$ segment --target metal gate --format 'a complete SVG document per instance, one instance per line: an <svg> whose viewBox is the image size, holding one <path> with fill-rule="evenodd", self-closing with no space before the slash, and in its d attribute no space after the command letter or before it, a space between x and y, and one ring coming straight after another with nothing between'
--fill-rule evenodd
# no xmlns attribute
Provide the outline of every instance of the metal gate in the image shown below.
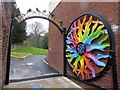
<svg viewBox="0 0 120 90"><path fill-rule="evenodd" d="M104 79L109 81L109 82L113 83L113 86L114 90L116 90L118 89L117 76L116 66L115 55L115 47L113 34L111 28L107 22L103 17L96 13L91 12L87 12L83 14L82 14L73 21L70 25L66 33L65 38L65 76L75 78L73 79L79 80L83 82L94 86L103 89L110 89L103 84L105 83L98 82L103 79L104 82Z"/></svg>
<svg viewBox="0 0 120 90"><path fill-rule="evenodd" d="M115 44L113 34L111 28L107 22L103 17L96 13L91 12L87 12L83 14L82 14L74 20L73 21L70 25L67 31L62 21L58 21L58 19L55 19L53 15L45 16L41 16L41 12L37 12L37 14L33 13L34 16L29 16L25 18L22 17L24 16L19 16L15 19L19 21L18 25L28 19L35 18L40 18L45 19L49 21L55 25L62 34L64 34L64 54L63 52L64 58L64 72L63 76L70 77L80 81L91 85L102 89L110 89L104 85L105 84L98 81L102 80L105 77L107 81L113 82L113 86L114 90L117 90L118 88L117 75L116 67L115 54ZM10 83L9 82L9 78L10 58L10 48L11 42L10 40L11 36L11 32L10 35L9 41L8 54L7 67L6 80L6 84ZM14 28L12 23L11 28Z"/></svg>

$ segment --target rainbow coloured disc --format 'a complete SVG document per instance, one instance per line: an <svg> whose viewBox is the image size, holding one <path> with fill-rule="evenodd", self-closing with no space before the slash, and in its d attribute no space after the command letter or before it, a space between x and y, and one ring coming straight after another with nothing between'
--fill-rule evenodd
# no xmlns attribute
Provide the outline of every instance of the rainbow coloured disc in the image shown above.
<svg viewBox="0 0 120 90"><path fill-rule="evenodd" d="M102 21L97 17L93 15L87 14L89 15L84 15L76 19L71 25L68 31L66 39L66 57L69 64L72 69L72 72L75 73L76 76L82 78L80 79L85 80L89 79L94 78L100 74L102 72L106 65L109 59L108 60L109 55L109 51L110 47L109 36L106 27Z"/></svg>

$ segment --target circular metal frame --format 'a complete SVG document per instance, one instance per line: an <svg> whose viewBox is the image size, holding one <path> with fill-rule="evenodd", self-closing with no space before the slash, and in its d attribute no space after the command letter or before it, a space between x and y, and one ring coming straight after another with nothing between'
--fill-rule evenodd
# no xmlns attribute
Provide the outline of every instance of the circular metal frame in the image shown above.
<svg viewBox="0 0 120 90"><path fill-rule="evenodd" d="M114 40L111 28L105 19L100 15L96 13L92 12L87 12L82 14L74 20L73 21L70 25L68 29L66 37L67 37L67 36L69 33L71 29L71 28L75 21L76 21L82 17L86 15L92 15L96 17L101 21L102 21L102 22L105 26L106 29L108 33L109 40L110 46L109 47L110 51L109 49L109 55L108 60L105 66L101 72L99 73L100 74L92 78L86 79L81 79L80 76L79 78L75 72L72 73L76 76L76 77L83 81L89 81L96 80L100 78L104 75L105 75L105 73L109 70L111 65L111 61L115 58L113 53L115 50ZM67 61L65 62L68 62L69 67L70 65L71 70L73 70L73 66ZM67 56L67 51L66 54Z"/></svg>

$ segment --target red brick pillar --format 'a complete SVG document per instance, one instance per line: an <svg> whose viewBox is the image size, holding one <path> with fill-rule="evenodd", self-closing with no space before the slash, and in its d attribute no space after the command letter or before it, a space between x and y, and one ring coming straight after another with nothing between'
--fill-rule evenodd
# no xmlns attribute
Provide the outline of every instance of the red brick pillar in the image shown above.
<svg viewBox="0 0 120 90"><path fill-rule="evenodd" d="M11 23L10 25L11 22L11 4L13 3L7 2L0 2L0 89L4 86L5 82L6 74L6 67L7 57L8 43L10 28Z"/></svg>
<svg viewBox="0 0 120 90"><path fill-rule="evenodd" d="M1 21L2 15L2 6L0 1L0 90L2 86L2 19Z"/></svg>

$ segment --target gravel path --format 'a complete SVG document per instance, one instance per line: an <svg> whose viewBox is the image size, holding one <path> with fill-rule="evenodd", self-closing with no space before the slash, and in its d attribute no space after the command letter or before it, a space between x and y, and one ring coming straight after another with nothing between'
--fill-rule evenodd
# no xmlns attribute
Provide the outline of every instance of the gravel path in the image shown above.
<svg viewBox="0 0 120 90"><path fill-rule="evenodd" d="M47 56L43 55L34 55L30 57L25 60L17 61L19 60L11 60L10 69L10 80L13 79L24 79L29 78L36 77L47 74L54 73L58 73L56 71L49 66L44 62L43 63L43 59Z"/></svg>

